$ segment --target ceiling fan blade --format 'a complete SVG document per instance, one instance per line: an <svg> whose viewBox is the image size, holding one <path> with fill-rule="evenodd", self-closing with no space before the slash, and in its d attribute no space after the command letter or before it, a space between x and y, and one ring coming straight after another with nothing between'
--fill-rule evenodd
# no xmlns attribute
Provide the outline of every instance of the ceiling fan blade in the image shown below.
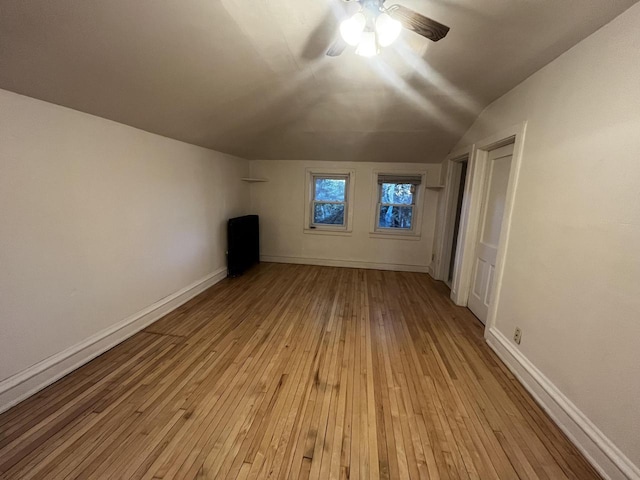
<svg viewBox="0 0 640 480"><path fill-rule="evenodd" d="M327 56L334 57L341 55L347 46L346 42L341 38L337 38L334 42L330 47L326 53Z"/></svg>
<svg viewBox="0 0 640 480"><path fill-rule="evenodd" d="M439 41L446 36L450 29L446 26L414 11L406 7L399 5L392 5L385 10L393 18L397 20L406 28L435 42Z"/></svg>

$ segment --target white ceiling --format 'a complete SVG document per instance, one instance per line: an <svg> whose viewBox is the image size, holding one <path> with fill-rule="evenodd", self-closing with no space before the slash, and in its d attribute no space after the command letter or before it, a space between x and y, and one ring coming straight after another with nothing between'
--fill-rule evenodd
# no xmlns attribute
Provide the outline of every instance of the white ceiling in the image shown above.
<svg viewBox="0 0 640 480"><path fill-rule="evenodd" d="M406 31L399 42L374 59L364 59L347 50L337 59L323 56L336 34L338 19L355 6L336 0L0 0L0 88L56 103L184 141L252 159L300 159L440 162L483 107L632 5L638 0L389 0L386 4L400 3L451 27L449 35L437 44Z"/></svg>

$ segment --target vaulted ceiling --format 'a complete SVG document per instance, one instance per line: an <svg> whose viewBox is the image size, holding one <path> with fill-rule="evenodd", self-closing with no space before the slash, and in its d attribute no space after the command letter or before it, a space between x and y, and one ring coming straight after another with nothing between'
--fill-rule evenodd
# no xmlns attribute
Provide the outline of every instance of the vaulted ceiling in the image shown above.
<svg viewBox="0 0 640 480"><path fill-rule="evenodd" d="M357 5L331 0L0 0L0 88L52 102L176 139L252 159L298 159L441 162L482 108L632 5L637 0L388 0L387 4L400 3L451 27L449 35L437 44L406 31L398 42L371 60L354 55L352 48L335 59L323 54L336 36L338 22Z"/></svg>

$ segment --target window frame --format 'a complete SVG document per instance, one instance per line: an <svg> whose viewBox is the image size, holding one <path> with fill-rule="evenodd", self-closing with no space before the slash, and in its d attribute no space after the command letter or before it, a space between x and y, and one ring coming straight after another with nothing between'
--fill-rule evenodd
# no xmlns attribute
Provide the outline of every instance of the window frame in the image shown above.
<svg viewBox="0 0 640 480"><path fill-rule="evenodd" d="M412 192L412 204L405 204L383 203L382 200L382 188L384 184L378 184L378 196L375 227L377 232L400 232L410 235L414 233L415 227L415 216L419 185L414 185L414 192ZM380 226L380 212L383 206L400 207L406 208L410 207L412 211L411 218L411 228L389 227L384 227Z"/></svg>
<svg viewBox="0 0 640 480"><path fill-rule="evenodd" d="M310 228L323 228L327 227L339 229L345 229L347 224L347 216L349 179L349 174L344 174L340 175L336 174L331 175L314 173L316 174L312 174L311 183L310 219L311 217ZM318 179L329 180L345 180L344 201L316 200L316 183ZM343 224L335 224L315 223L315 208L317 204L325 204L344 205Z"/></svg>
<svg viewBox="0 0 640 480"><path fill-rule="evenodd" d="M322 169L306 169L305 194L306 207L305 205L304 233L338 235L351 235L352 231L353 206L353 202L355 178L355 171L347 169L332 169L328 170ZM346 180L344 201L315 201L315 180L319 178L334 179L344 179ZM314 223L314 211L316 203L325 204L345 204L344 225L334 225Z"/></svg>
<svg viewBox="0 0 640 480"><path fill-rule="evenodd" d="M426 175L426 171L382 171L374 170L372 177L372 202L371 209L372 213L371 220L371 224L369 236L375 238L380 238L410 240L420 240L422 228L422 221L424 194ZM412 197L413 204L392 204L382 203L382 185L378 181L379 177L384 175L403 176L421 176L421 183L415 186L415 190ZM379 226L379 220L381 207L387 205L405 207L412 206L412 224L410 229L390 227L383 227Z"/></svg>

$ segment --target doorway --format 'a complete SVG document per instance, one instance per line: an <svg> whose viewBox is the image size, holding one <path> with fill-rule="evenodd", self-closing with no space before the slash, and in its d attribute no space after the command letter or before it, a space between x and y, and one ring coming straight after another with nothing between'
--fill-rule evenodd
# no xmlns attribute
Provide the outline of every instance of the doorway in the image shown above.
<svg viewBox="0 0 640 480"><path fill-rule="evenodd" d="M455 271L454 267L458 248L458 241L463 203L467 176L468 160L463 160L454 164L454 184L456 188L454 191L454 196L456 199L456 203L453 227L453 233L450 248L450 254L445 279L445 283L451 288Z"/></svg>
<svg viewBox="0 0 640 480"><path fill-rule="evenodd" d="M450 288L452 300L458 305L467 306L466 298L462 304L457 300L456 291L459 285L460 273L460 256L466 250L465 239L467 227L469 204L469 189L473 172L473 161L474 147L459 150L450 155L445 164L446 176L442 201L442 220L438 228L437 243L437 258L435 268L435 278L442 281Z"/></svg>
<svg viewBox="0 0 640 480"><path fill-rule="evenodd" d="M438 237L438 260L436 264L436 278L450 285L452 301L457 305L469 307L486 325L486 332L494 324L500 298L505 259L507 255L510 227L525 139L527 123L523 122L512 126L452 153L446 161L447 177L443 198L443 215ZM467 166L464 184L461 175L465 161Z"/></svg>
<svg viewBox="0 0 640 480"><path fill-rule="evenodd" d="M479 318L482 323L486 324L489 308L493 300L495 271L499 244L508 189L514 148L513 143L505 146L489 151L485 168L486 172L483 184L483 190L479 226L475 248L474 259L474 266L471 281L471 288L469 293L468 308Z"/></svg>

